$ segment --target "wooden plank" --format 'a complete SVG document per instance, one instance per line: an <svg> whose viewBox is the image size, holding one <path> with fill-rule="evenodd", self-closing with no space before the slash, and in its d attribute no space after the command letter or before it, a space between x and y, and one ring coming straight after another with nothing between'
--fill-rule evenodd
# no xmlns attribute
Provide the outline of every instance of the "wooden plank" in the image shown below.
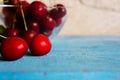
<svg viewBox="0 0 120 80"><path fill-rule="evenodd" d="M31 72L27 73L23 72L19 73L15 73L3 72L4 73L0 73L0 80L120 80L120 72L58 72L60 73L56 72Z"/></svg>
<svg viewBox="0 0 120 80"><path fill-rule="evenodd" d="M92 73L98 77L95 77L100 79L100 80L119 80L120 72L119 74L120 68L120 36L77 36L71 37L73 36L65 37L59 36L57 37L56 37L51 40L53 45L51 52L48 55L39 57L27 55L23 57L23 58L16 61L4 61L0 60L0 75L3 79L4 75L1 73L5 73L5 75L9 77L12 75L13 78L16 74L17 77L22 76L24 75L22 74L29 75L34 75L39 76L35 78L39 78L40 75L43 79L44 78L43 74L45 73L49 73L48 78L47 80L49 79L50 76L52 76L51 79L54 80L59 80L58 78L65 80L72 77L68 77L71 73L73 76L73 77L76 76L79 78L84 76L82 75L86 75L86 79L80 79L83 80L97 80L93 78L88 78L91 76L87 76L87 74L90 74L91 75ZM105 73L107 74L108 72L108 76L112 76L105 79L101 79L101 78L102 74L104 77ZM56 79L53 78L52 74L54 74L54 72L60 76L54 75ZM63 79L62 75L63 77L65 73L66 75L66 79ZM79 80L74 78L70 80ZM99 73L99 72L103 72L104 73ZM9 79L4 79L7 80L11 80ZM33 77L35 76L31 76L29 77ZM86 72L88 72L87 73L83 73ZM113 77L112 74L114 75Z"/></svg>
<svg viewBox="0 0 120 80"><path fill-rule="evenodd" d="M114 38L114 37L77 37L57 37L57 38L53 40L52 39L53 47L51 51L48 55L40 57L32 56L27 55L22 58L22 59L15 61L0 61L0 71L37 71L73 71L90 70L95 70L102 71L100 70L107 71L105 70L116 71L120 71L120 57L119 59L120 53L120 38L118 37Z"/></svg>

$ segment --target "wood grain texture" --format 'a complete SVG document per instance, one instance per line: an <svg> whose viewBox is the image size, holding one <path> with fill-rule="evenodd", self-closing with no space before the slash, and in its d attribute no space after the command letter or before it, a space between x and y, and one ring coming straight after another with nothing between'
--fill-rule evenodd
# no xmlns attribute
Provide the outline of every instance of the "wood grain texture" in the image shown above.
<svg viewBox="0 0 120 80"><path fill-rule="evenodd" d="M97 80L95 79L102 80L119 80L120 78L120 57L120 36L73 36L69 36L65 37L63 36L59 36L57 37L56 37L51 40L53 45L51 52L48 55L40 57L33 56L27 55L23 57L23 58L16 61L6 61L0 60L0 76L1 80L9 80L13 79L18 80L24 80L22 79L29 80L35 80L33 79L40 80L38 79L47 80L72 80Z"/></svg>
<svg viewBox="0 0 120 80"><path fill-rule="evenodd" d="M0 73L0 80L120 80L120 72L58 72L60 73L56 72L35 72L23 73L25 72L21 73L10 73L2 72L4 73Z"/></svg>

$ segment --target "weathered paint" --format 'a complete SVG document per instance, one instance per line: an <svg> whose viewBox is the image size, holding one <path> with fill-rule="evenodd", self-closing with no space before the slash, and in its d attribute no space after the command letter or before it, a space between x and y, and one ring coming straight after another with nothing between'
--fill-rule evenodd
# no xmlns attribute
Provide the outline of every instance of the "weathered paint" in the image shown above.
<svg viewBox="0 0 120 80"><path fill-rule="evenodd" d="M120 72L90 72L86 73L82 72L45 72L47 73L43 72L28 72L30 73L26 72L18 72L14 73L10 72L2 72L4 73L0 73L0 80L120 80Z"/></svg>
<svg viewBox="0 0 120 80"><path fill-rule="evenodd" d="M0 63L0 80L40 80L38 79L45 80L90 80L120 80L120 55L120 36L73 36L75 37L69 36L65 37L59 36L57 37L56 37L51 40L53 45L51 52L47 55L39 57L29 55L29 54L20 59L16 61L3 61L1 58Z"/></svg>

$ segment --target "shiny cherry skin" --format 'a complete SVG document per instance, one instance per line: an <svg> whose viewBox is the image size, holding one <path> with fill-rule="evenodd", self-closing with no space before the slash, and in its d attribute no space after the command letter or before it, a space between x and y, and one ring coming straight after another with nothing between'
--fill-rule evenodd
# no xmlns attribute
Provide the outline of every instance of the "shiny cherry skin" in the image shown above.
<svg viewBox="0 0 120 80"><path fill-rule="evenodd" d="M52 9L48 12L50 16L54 19L59 19L65 16L67 11L66 10L65 6L62 4L57 4L53 6L56 7Z"/></svg>
<svg viewBox="0 0 120 80"><path fill-rule="evenodd" d="M40 27L40 23L36 20L31 20L27 22L27 26L29 30L33 30L37 32L39 31Z"/></svg>
<svg viewBox="0 0 120 80"><path fill-rule="evenodd" d="M8 28L4 30L3 35L7 37L18 36L19 34L19 30L15 28Z"/></svg>
<svg viewBox="0 0 120 80"><path fill-rule="evenodd" d="M51 30L53 30L55 26L55 22L50 16L46 16L43 20L43 23L42 23L45 28L45 29L53 31Z"/></svg>
<svg viewBox="0 0 120 80"><path fill-rule="evenodd" d="M33 1L30 5L28 11L31 15L39 19L42 19L46 16L47 12L47 7L43 2L37 1Z"/></svg>
<svg viewBox="0 0 120 80"><path fill-rule="evenodd" d="M9 3L10 5L14 5L14 7L8 7L11 12L16 14L16 13L20 15L21 15L21 9L19 5L21 4L23 7L22 8L25 14L26 10L27 11L29 4L26 0L10 0Z"/></svg>
<svg viewBox="0 0 120 80"><path fill-rule="evenodd" d="M6 60L16 60L21 58L26 54L28 50L28 46L26 42L24 42L26 41L21 38L17 37L7 37L9 38L4 39L1 45L1 48L0 49L2 57Z"/></svg>
<svg viewBox="0 0 120 80"><path fill-rule="evenodd" d="M22 38L29 44L31 41L35 36L36 35L38 34L33 30L27 30L29 31L25 31L22 35Z"/></svg>
<svg viewBox="0 0 120 80"><path fill-rule="evenodd" d="M42 56L48 54L50 51L52 46L50 41L49 38L42 34L37 34L33 39L31 42L29 47L30 47L31 54L37 56Z"/></svg>
<svg viewBox="0 0 120 80"><path fill-rule="evenodd" d="M9 2L9 4L15 5L19 3L20 0L8 0Z"/></svg>
<svg viewBox="0 0 120 80"><path fill-rule="evenodd" d="M57 27L62 23L62 19L60 18L61 19L56 19L55 22L56 25L54 26Z"/></svg>
<svg viewBox="0 0 120 80"><path fill-rule="evenodd" d="M13 4L14 3L15 4L19 2L21 0L5 0L4 3L5 4Z"/></svg>
<svg viewBox="0 0 120 80"><path fill-rule="evenodd" d="M20 1L20 2L22 6L22 10L20 7L16 9L17 13L17 15L23 16L22 15L22 13L21 13L23 9L24 14L26 14L30 4L26 1ZM19 4L15 5L17 6L21 5Z"/></svg>

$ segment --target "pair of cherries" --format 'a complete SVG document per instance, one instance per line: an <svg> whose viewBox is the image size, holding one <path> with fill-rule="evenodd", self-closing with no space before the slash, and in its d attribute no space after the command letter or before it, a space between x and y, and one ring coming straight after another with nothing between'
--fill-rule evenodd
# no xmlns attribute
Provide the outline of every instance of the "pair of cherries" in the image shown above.
<svg viewBox="0 0 120 80"><path fill-rule="evenodd" d="M47 10L49 9L48 8L43 2L39 1L33 1L31 4L29 3L25 0L19 1L21 0L11 0L6 4L14 5L14 7L7 7L3 8L3 12L5 19L5 23L7 28L5 28L2 34L2 35L7 36L3 40L0 47L0 51L3 58L7 60L15 60L19 59L25 55L27 52L29 47L32 55L42 56L47 54L50 52L52 45L48 37L49 36L51 35L53 30L61 24L62 20L62 19L66 14L66 9L63 4L55 4L52 9Z"/></svg>
<svg viewBox="0 0 120 80"><path fill-rule="evenodd" d="M49 37L47 37L42 34L36 34L28 46L27 42L23 39L21 38L16 36L8 37L2 41L1 45L0 46L0 50L2 57L6 60L15 60L19 59L25 55L25 53L26 55L29 47L30 50L32 55L38 56L42 56L45 55L50 52L52 46L50 40L47 38Z"/></svg>

